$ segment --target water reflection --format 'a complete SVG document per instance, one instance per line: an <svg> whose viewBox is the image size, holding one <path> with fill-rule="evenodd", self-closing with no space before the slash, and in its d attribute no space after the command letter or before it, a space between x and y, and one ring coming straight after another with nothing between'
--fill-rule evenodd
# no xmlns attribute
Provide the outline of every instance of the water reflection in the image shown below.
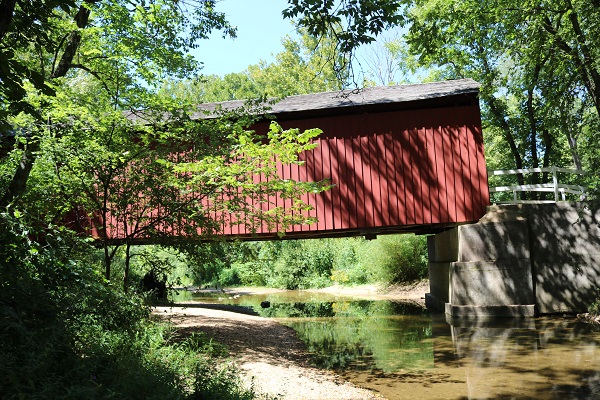
<svg viewBox="0 0 600 400"><path fill-rule="evenodd" d="M361 386L377 390L388 399L485 399L600 399L600 371L599 352L600 333L592 331L589 327L570 319L547 318L522 320L470 321L445 321L444 316L432 316L432 326L433 368L425 371L417 371L405 368L392 372L381 371L375 374L357 373L353 371L341 371L344 377Z"/></svg>
<svg viewBox="0 0 600 400"><path fill-rule="evenodd" d="M350 371L374 371L393 372L403 368L418 369L425 369L433 367L433 350L430 338L432 334L431 326L420 307L411 303L399 303L388 301L365 301L357 302L348 301L331 303L332 318L285 318L280 321L296 330L299 336L308 346L309 350L313 355L315 364L323 368Z"/></svg>
<svg viewBox="0 0 600 400"><path fill-rule="evenodd" d="M413 303L382 301L358 301L313 293L287 292L282 294L231 298L212 298L212 302L251 306L263 316L274 318L295 329L314 357L314 362L321 367L334 370L346 379L360 386L375 390L388 399L453 399L457 400L502 399L522 400L527 399L600 399L600 332L592 330L589 326L568 318L504 319L489 321L475 320L471 321L447 320L444 315L430 315ZM265 309L260 308L260 301L270 301L272 307Z"/></svg>

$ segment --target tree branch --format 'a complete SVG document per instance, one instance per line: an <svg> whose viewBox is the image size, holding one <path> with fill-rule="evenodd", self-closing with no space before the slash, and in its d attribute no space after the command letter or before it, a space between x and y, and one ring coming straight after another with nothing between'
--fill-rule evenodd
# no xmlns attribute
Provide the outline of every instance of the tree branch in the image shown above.
<svg viewBox="0 0 600 400"><path fill-rule="evenodd" d="M73 59L79 48L82 38L79 29L83 29L86 28L89 22L90 10L89 6L98 0L86 0L81 5L77 13L74 18L78 29L71 32L68 38L67 43L57 67L53 72L50 79L65 76L71 67Z"/></svg>
<svg viewBox="0 0 600 400"><path fill-rule="evenodd" d="M543 28L553 37L558 48L570 56L578 71L581 78L593 101L598 114L600 114L600 73L593 67L593 59L585 40L585 35L579 23L578 15L569 1L570 8L569 19L573 28L579 48L569 46L567 42L561 37L557 29L553 27L550 19L546 16L543 17ZM581 57L583 54L583 60Z"/></svg>
<svg viewBox="0 0 600 400"><path fill-rule="evenodd" d="M14 175L6 191L0 200L0 208L4 209L17 197L25 192L27 181L35 160L37 151L39 150L39 139L36 138L28 141L24 149L21 158Z"/></svg>
<svg viewBox="0 0 600 400"><path fill-rule="evenodd" d="M83 70L87 72L96 78L102 85L107 92L107 93L111 94L112 93L108 85L97 72L92 70L86 66L82 64L70 64L70 68Z"/></svg>
<svg viewBox="0 0 600 400"><path fill-rule="evenodd" d="M595 64L589 48L586 42L586 38L579 22L579 18L578 14L574 9L570 0L568 3L571 8L571 12L569 14L569 19L575 33L577 42L579 46L584 59L579 61L582 62L582 70L585 72L589 85L588 89L590 90L594 103L599 114L600 114L600 74L593 64Z"/></svg>
<svg viewBox="0 0 600 400"><path fill-rule="evenodd" d="M39 139L32 139L25 148L20 162L12 178L7 190L0 200L0 207L4 208L25 192L28 179L35 161L37 152L39 148ZM79 31L74 31L69 35L66 47L56 69L51 74L50 79L65 76L71 67L72 61L79 47L81 40L81 35ZM86 0L81 5L77 13L74 18L79 30L86 27L89 22L90 9L88 6L99 0ZM3 11L9 12L13 0L1 0L0 6L6 7ZM14 3L12 6L12 12L6 14L2 13L3 22L7 18L12 18L14 11ZM0 29L4 29L1 24Z"/></svg>

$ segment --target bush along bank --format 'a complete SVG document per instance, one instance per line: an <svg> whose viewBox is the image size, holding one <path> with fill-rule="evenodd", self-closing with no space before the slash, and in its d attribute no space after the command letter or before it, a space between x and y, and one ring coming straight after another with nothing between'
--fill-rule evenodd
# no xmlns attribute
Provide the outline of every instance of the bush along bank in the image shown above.
<svg viewBox="0 0 600 400"><path fill-rule="evenodd" d="M252 399L256 397L252 391L243 388L234 367L223 361L223 352L217 353L198 336L176 341L173 329L150 319L150 309L141 295L124 293L120 284L114 286L103 278L101 265L95 269L92 256L95 251L88 244L64 231L47 229L40 236L20 218L4 213L0 217L0 391L2 399L107 399Z"/></svg>
<svg viewBox="0 0 600 400"><path fill-rule="evenodd" d="M355 285L372 283L395 284L423 278L427 276L427 245L425 236L407 235L386 235L370 241L359 238L287 240L260 242L204 244L186 253L188 269L187 279L190 285L207 286L264 286L285 289L297 289L320 288L334 284ZM172 278L181 280L182 274Z"/></svg>

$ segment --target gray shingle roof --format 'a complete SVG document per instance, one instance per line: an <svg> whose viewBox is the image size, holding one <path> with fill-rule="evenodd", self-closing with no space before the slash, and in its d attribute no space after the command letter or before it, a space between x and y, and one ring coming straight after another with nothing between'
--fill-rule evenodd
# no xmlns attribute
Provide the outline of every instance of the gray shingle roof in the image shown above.
<svg viewBox="0 0 600 400"><path fill-rule="evenodd" d="M290 96L272 104L269 112L273 114L308 111L314 110L342 108L346 107L392 103L403 103L415 101L439 98L470 93L478 93L480 84L471 79L456 80L421 84L370 87L358 90L349 90L302 95ZM216 103L206 103L198 106L198 111L192 115L192 119L201 119L214 117L213 112L220 107L224 110L231 110L242 107L245 102L240 100Z"/></svg>

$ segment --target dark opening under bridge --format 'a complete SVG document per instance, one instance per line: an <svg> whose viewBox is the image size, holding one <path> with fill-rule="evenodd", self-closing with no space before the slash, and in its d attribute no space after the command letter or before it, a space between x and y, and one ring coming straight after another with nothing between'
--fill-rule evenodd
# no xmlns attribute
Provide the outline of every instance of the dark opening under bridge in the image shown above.
<svg viewBox="0 0 600 400"><path fill-rule="evenodd" d="M316 140L318 148L301 154L304 165L279 166L281 178L304 181L318 181L329 178L334 188L321 194L309 194L303 199L315 208L308 213L319 221L311 225L294 225L285 231L285 238L341 237L363 235L373 238L376 234L409 232L420 233L434 233L453 226L479 220L489 204L489 190L484 156L480 113L478 100L479 84L471 79L426 84L376 87L355 91L321 93L288 97L274 104L270 112L284 129L295 128L301 129L320 128L323 132ZM222 235L230 239L253 240L279 238L278 232L264 226L253 232L242 224L223 224ZM97 237L105 235L116 242L125 236L118 224L108 224L106 233L96 228L97 222L91 232ZM232 109L244 105L241 101L204 104L193 118L208 118L202 111L210 111L220 107ZM267 132L270 122L266 120L250 127L258 132ZM287 206L289 201L275 198L271 201L276 206ZM145 238L139 236L134 242L144 243Z"/></svg>

